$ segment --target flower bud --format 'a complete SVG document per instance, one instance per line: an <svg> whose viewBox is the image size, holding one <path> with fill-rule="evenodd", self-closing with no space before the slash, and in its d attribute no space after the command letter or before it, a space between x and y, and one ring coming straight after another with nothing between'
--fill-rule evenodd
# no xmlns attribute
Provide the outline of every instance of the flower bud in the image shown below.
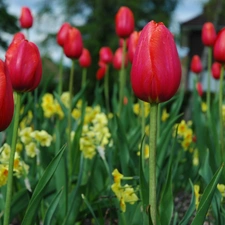
<svg viewBox="0 0 225 225"><path fill-rule="evenodd" d="M135 52L139 37L139 32L135 31L130 35L129 40L128 55L128 57L131 63L132 63L134 54Z"/></svg>
<svg viewBox="0 0 225 225"><path fill-rule="evenodd" d="M208 22L204 23L204 24L202 28L202 32L201 36L203 44L206 46L211 46L211 47L213 46L216 39L216 31L214 26L213 23L209 22Z"/></svg>
<svg viewBox="0 0 225 225"><path fill-rule="evenodd" d="M225 63L225 46L224 42L225 38L225 28L223 28L218 34L216 40L214 44L213 52L214 58L215 60L221 63Z"/></svg>
<svg viewBox="0 0 225 225"><path fill-rule="evenodd" d="M81 56L83 48L83 45L82 36L80 32L77 28L73 27L71 27L68 31L66 36L66 40L65 40L63 48L64 48L64 52L67 57L73 59L77 59Z"/></svg>
<svg viewBox="0 0 225 225"><path fill-rule="evenodd" d="M108 47L101 47L100 52L99 50L99 55L100 61L105 63L107 64L112 63L113 58L113 54L112 50Z"/></svg>
<svg viewBox="0 0 225 225"><path fill-rule="evenodd" d="M191 71L194 73L199 74L202 70L202 63L200 57L198 55L194 55L192 58L191 63Z"/></svg>
<svg viewBox="0 0 225 225"><path fill-rule="evenodd" d="M86 68L90 66L91 64L91 56L89 50L85 48L84 47L81 55L79 59L79 63L81 67Z"/></svg>
<svg viewBox="0 0 225 225"><path fill-rule="evenodd" d="M37 47L34 43L30 42L25 39L22 39L20 35L17 35L13 40L6 52L6 59L5 64L7 73L9 74L13 89L18 92L26 92L34 90L39 84L41 80L42 74L42 64L40 55L39 51Z"/></svg>
<svg viewBox="0 0 225 225"><path fill-rule="evenodd" d="M0 131L2 131L6 129L9 125L12 119L14 110L13 93L13 92L9 76L8 75L6 72L4 63L1 59L0 61Z"/></svg>
<svg viewBox="0 0 225 225"><path fill-rule="evenodd" d="M57 34L57 42L62 48L66 40L67 33L69 29L70 28L71 28L70 24L66 22L66 23L63 24L60 28Z"/></svg>
<svg viewBox="0 0 225 225"><path fill-rule="evenodd" d="M130 35L134 30L134 18L133 13L128 7L124 6L122 6L118 11L115 17L116 33L119 37L124 38L128 38Z"/></svg>
<svg viewBox="0 0 225 225"><path fill-rule="evenodd" d="M122 64L123 50L120 46L120 48L118 48L115 52L113 59L113 67L118 70L120 70L122 66ZM125 58L124 66L126 67L128 63L128 58L126 53Z"/></svg>
<svg viewBox="0 0 225 225"><path fill-rule="evenodd" d="M199 82L197 82L196 85L196 89L200 97L203 95L203 88L201 83Z"/></svg>
<svg viewBox="0 0 225 225"><path fill-rule="evenodd" d="M103 64L101 64L102 66L101 65L97 71L96 75L96 79L98 80L101 80L105 75L106 73L107 65Z"/></svg>
<svg viewBox="0 0 225 225"><path fill-rule="evenodd" d="M219 64L221 63L215 62L212 64L211 71L212 75L214 79L219 80L220 79L221 67L223 65Z"/></svg>
<svg viewBox="0 0 225 225"><path fill-rule="evenodd" d="M177 50L172 33L167 29L163 23L158 23L151 21L145 26L140 34L136 50L134 56L131 71L131 82L134 93L138 98L144 101L152 103L153 102L157 103L166 101L173 97L179 87L181 78L181 65Z"/></svg>
<svg viewBox="0 0 225 225"><path fill-rule="evenodd" d="M27 7L22 7L21 12L20 19L19 17L20 25L23 28L29 29L28 28L32 27L33 23L33 17L29 8Z"/></svg>

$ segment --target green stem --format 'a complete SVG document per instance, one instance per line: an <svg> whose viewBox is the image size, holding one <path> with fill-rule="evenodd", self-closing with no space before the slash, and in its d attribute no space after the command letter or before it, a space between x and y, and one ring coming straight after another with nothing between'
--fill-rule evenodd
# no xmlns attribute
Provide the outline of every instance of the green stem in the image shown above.
<svg viewBox="0 0 225 225"><path fill-rule="evenodd" d="M59 71L59 79L58 90L58 94L61 95L62 93L62 89L63 83L62 85L63 81L62 83L63 73L63 62L64 52L62 51L60 60Z"/></svg>
<svg viewBox="0 0 225 225"><path fill-rule="evenodd" d="M71 156L72 152L71 147L72 143L71 142L71 138L72 122L72 118L71 114L72 110L72 104L73 88L74 71L75 64L75 60L72 60L72 63L70 72L69 89L69 100L68 117L68 158L70 161L69 165L70 171L69 175L71 175L72 171L73 164L72 166L72 164L73 160Z"/></svg>
<svg viewBox="0 0 225 225"><path fill-rule="evenodd" d="M83 68L82 71L82 82L81 87L84 88L86 84L87 70L87 68Z"/></svg>
<svg viewBox="0 0 225 225"><path fill-rule="evenodd" d="M139 100L141 112L141 138L143 138L145 133L145 106L143 101L141 100Z"/></svg>
<svg viewBox="0 0 225 225"><path fill-rule="evenodd" d="M104 89L105 101L107 113L111 112L110 111L109 100L109 71L108 73L109 69L107 64L106 69L106 73L104 77Z"/></svg>
<svg viewBox="0 0 225 225"><path fill-rule="evenodd" d="M126 80L125 73L125 63L126 47L126 39L124 39L123 44L122 59L122 63L120 73L120 84L119 101L119 109L118 113L119 117L122 111L123 102L124 92L125 84Z"/></svg>
<svg viewBox="0 0 225 225"><path fill-rule="evenodd" d="M8 172L8 177L6 195L6 200L4 216L4 225L9 225L10 212L12 195L13 179L13 175L14 159L16 147L17 138L18 132L19 120L20 112L21 98L21 94L17 93L16 103L15 114L13 131L12 144L10 154Z"/></svg>
<svg viewBox="0 0 225 225"><path fill-rule="evenodd" d="M158 109L158 105L157 103L153 103L151 104L150 121L150 131L149 144L150 148L149 157L149 205L150 207L149 214L151 217L153 224L154 225L156 225L157 206L156 203L156 152L157 132L157 119Z"/></svg>
<svg viewBox="0 0 225 225"><path fill-rule="evenodd" d="M212 55L212 48L210 47L208 47L208 71L207 84L208 82L207 87L207 95L206 97L207 101L206 99L207 105L207 110L209 114L210 108L211 94L210 81L211 75L211 71Z"/></svg>
<svg viewBox="0 0 225 225"><path fill-rule="evenodd" d="M222 65L221 68L220 80L219 97L219 109L220 125L220 144L221 158L223 161L224 142L223 137L224 137L223 124L223 115L222 111L223 97L223 81L224 69L224 65Z"/></svg>

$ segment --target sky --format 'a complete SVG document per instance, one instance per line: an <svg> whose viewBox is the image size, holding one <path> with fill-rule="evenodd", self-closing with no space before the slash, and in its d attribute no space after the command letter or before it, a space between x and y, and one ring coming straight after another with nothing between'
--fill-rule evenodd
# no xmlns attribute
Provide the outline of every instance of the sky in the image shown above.
<svg viewBox="0 0 225 225"><path fill-rule="evenodd" d="M202 4L208 0L178 0L178 3L176 8L172 16L172 20L171 24L169 28L173 33L175 33L179 32L179 25L183 22L193 18L198 15L202 12ZM13 14L19 18L21 9L22 6L26 6L30 8L34 16L35 16L37 9L38 4L45 2L45 0L7 0L8 9L9 13ZM42 25L43 29L47 29L48 31L49 32L56 33L59 29L62 23L65 22L63 17L62 15L57 18L57 19L62 22L55 23L55 19L45 18L44 17L42 23L47 25L46 27ZM39 30L38 34L38 36L36 31L40 28L40 25L34 22L34 24L32 28L33 32L30 32L30 36L29 39L34 42L38 44L40 42L45 38L45 34ZM79 23L83 23L82 19L78 17L74 19ZM60 56L53 55L52 57L56 60L58 60ZM182 52L182 48L181 50L180 48L181 54L185 54L185 51ZM57 6L52 5L56 8L57 11ZM41 21L38 22L41 23Z"/></svg>

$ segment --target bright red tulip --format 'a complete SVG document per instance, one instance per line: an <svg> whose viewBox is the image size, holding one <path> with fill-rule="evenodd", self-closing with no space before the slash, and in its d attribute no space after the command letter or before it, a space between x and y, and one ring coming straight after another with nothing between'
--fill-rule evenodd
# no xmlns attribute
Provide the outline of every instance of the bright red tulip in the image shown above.
<svg viewBox="0 0 225 225"><path fill-rule="evenodd" d="M71 27L68 31L66 37L66 41L64 43L64 47L63 45L65 55L69 58L73 59L77 59L81 56L83 48L83 45L82 36L80 32L77 28L73 27Z"/></svg>
<svg viewBox="0 0 225 225"><path fill-rule="evenodd" d="M128 55L128 57L131 63L132 63L134 55L137 45L139 37L139 32L135 31L130 35L129 40Z"/></svg>
<svg viewBox="0 0 225 225"><path fill-rule="evenodd" d="M4 63L1 59L0 61L0 131L2 131L6 129L9 125L12 119L14 110L13 93L13 92L9 76L8 75L6 72Z"/></svg>
<svg viewBox="0 0 225 225"><path fill-rule="evenodd" d="M224 42L225 38L225 28L223 28L218 34L216 40L214 44L213 52L214 58L215 60L221 63L225 63L225 40Z"/></svg>
<svg viewBox="0 0 225 225"><path fill-rule="evenodd" d="M37 47L34 43L30 42L25 39L22 39L20 35L17 35L13 40L8 49L5 58L6 58L5 63L7 73L9 74L13 89L18 92L28 92L34 90L39 84L41 80L42 74L42 64L40 55L39 51Z"/></svg>
<svg viewBox="0 0 225 225"><path fill-rule="evenodd" d="M66 23L63 24L60 28L57 34L57 42L62 48L64 44L65 43L68 30L71 28L70 24L66 22Z"/></svg>
<svg viewBox="0 0 225 225"><path fill-rule="evenodd" d="M107 64L112 63L113 58L113 54L112 50L108 47L104 46L106 47L101 47L100 52L99 50L99 55L100 61L105 63Z"/></svg>
<svg viewBox="0 0 225 225"><path fill-rule="evenodd" d="M201 83L199 82L196 83L196 88L199 95L200 96L204 95L203 94L203 88Z"/></svg>
<svg viewBox="0 0 225 225"><path fill-rule="evenodd" d="M81 55L79 59L79 63L81 67L86 68L90 66L91 64L91 56L89 50L85 48L84 47Z"/></svg>
<svg viewBox="0 0 225 225"><path fill-rule="evenodd" d="M220 79L221 67L223 65L219 64L221 63L215 62L212 64L211 71L213 78L217 80Z"/></svg>
<svg viewBox="0 0 225 225"><path fill-rule="evenodd" d="M128 38L130 35L134 30L134 17L133 13L128 7L124 6L122 6L118 11L115 17L116 34L120 37L123 38Z"/></svg>
<svg viewBox="0 0 225 225"><path fill-rule="evenodd" d="M120 70L122 66L122 64L123 50L120 46L120 48L118 48L115 52L113 59L113 67L118 70ZM128 58L126 53L125 59L125 63L124 61L125 65L124 63L125 67L126 67L128 63Z"/></svg>
<svg viewBox="0 0 225 225"><path fill-rule="evenodd" d="M24 39L26 39L24 34L21 32L19 32L15 34L11 43L12 44L14 44Z"/></svg>
<svg viewBox="0 0 225 225"><path fill-rule="evenodd" d="M201 35L202 41L205 46L209 46L211 47L213 46L216 39L216 31L214 26L213 23L209 22L208 22L204 23L204 24L202 28L202 33Z"/></svg>
<svg viewBox="0 0 225 225"><path fill-rule="evenodd" d="M106 66L103 66L99 67L98 71L97 69L96 78L98 80L100 80L105 76L106 72Z"/></svg>
<svg viewBox="0 0 225 225"><path fill-rule="evenodd" d="M133 62L131 70L131 82L134 93L138 98L144 101L152 103L153 102L157 103L166 101L173 97L177 91L179 87L181 78L181 65L176 46L172 33L169 31L163 23L156 23L155 21L151 21L144 27L140 35L136 50L134 55Z"/></svg>
<svg viewBox="0 0 225 225"><path fill-rule="evenodd" d="M199 74L202 70L202 63L200 57L198 55L194 55L192 58L191 63L191 71L194 73Z"/></svg>
<svg viewBox="0 0 225 225"><path fill-rule="evenodd" d="M20 19L19 17L20 25L23 28L29 29L28 28L32 27L33 23L33 17L29 8L27 7L22 7L21 12Z"/></svg>

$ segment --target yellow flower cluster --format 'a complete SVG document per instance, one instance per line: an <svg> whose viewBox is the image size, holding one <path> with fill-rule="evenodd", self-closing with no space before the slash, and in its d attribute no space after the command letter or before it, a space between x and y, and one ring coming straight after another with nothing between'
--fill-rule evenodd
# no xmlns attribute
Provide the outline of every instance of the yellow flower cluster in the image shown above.
<svg viewBox="0 0 225 225"><path fill-rule="evenodd" d="M11 149L9 145L6 142L0 149L0 187L6 184L7 183L8 173L8 168L10 153ZM14 175L18 178L20 178L22 176L26 176L28 173L29 167L21 158L18 152L15 153L14 164L14 169L13 167Z"/></svg>
<svg viewBox="0 0 225 225"><path fill-rule="evenodd" d="M130 185L126 184L123 187L121 184L121 179L125 178L124 177L123 174L122 174L116 169L113 170L112 174L114 178L114 183L111 187L112 191L114 192L116 196L119 200L120 201L120 205L122 212L125 212L126 210L126 203L134 204L138 199L137 195L136 195L134 190Z"/></svg>
<svg viewBox="0 0 225 225"><path fill-rule="evenodd" d="M133 110L134 114L139 115L141 114L141 110L140 107L141 109L140 102L138 102L133 105ZM144 102L144 113L146 118L148 116L150 112L150 104L146 102Z"/></svg>
<svg viewBox="0 0 225 225"><path fill-rule="evenodd" d="M42 97L42 101L41 105L44 112L44 116L47 118L51 118L52 117L57 116L61 119L64 118L64 113L58 101L54 97L52 94L48 93L47 93ZM67 107L69 106L69 92L64 92L60 97L61 100L63 104Z"/></svg>

